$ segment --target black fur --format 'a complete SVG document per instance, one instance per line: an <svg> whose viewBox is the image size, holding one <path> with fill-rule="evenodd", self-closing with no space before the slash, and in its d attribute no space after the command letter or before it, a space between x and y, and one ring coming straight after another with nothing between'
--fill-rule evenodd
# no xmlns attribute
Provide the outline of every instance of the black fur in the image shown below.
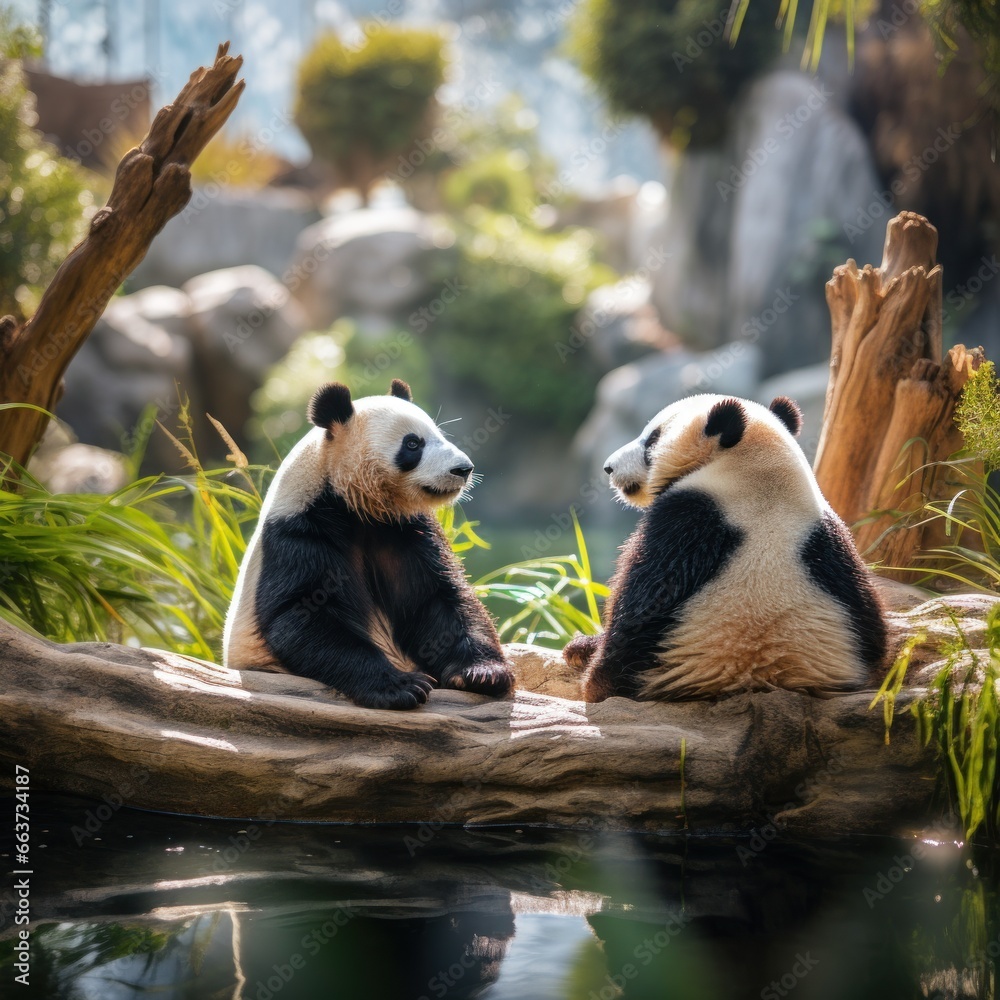
<svg viewBox="0 0 1000 1000"><path fill-rule="evenodd" d="M390 523L362 521L329 486L302 514L266 521L262 536L262 571L254 602L258 628L272 654L291 672L320 680L365 707L407 709L425 702L433 681L451 687L503 696L513 685L492 620L471 589L436 520L428 515ZM371 619L377 610L391 623L395 643L424 673L409 673L397 670L370 638Z"/></svg>
<svg viewBox="0 0 1000 1000"><path fill-rule="evenodd" d="M879 667L885 657L887 648L887 632L878 597L864 564L858 554L849 530L840 518L828 511L815 525L803 545L801 556L812 580L845 609L850 627L857 640L860 659L872 669Z"/></svg>
<svg viewBox="0 0 1000 1000"><path fill-rule="evenodd" d="M389 393L393 396L412 402L412 392L410 386L404 381L395 377L391 383Z"/></svg>
<svg viewBox="0 0 1000 1000"><path fill-rule="evenodd" d="M309 420L318 427L329 428L334 424L346 423L353 415L354 411L350 389L341 383L327 383L316 390L309 403L308 414Z"/></svg>
<svg viewBox="0 0 1000 1000"><path fill-rule="evenodd" d="M414 434L407 434L402 441L394 459L395 466L402 472L410 472L417 468L422 458L425 447L425 440Z"/></svg>
<svg viewBox="0 0 1000 1000"><path fill-rule="evenodd" d="M730 448L739 443L743 436L747 423L747 415L739 399L731 398L716 403L709 412L704 432L707 437L719 436L721 448Z"/></svg>
<svg viewBox="0 0 1000 1000"><path fill-rule="evenodd" d="M769 409L782 421L793 436L798 436L802 426L803 418L802 411L796 402L785 396L778 396L772 400Z"/></svg>
<svg viewBox="0 0 1000 1000"><path fill-rule="evenodd" d="M638 690L638 675L656 665L656 654L665 637L678 625L684 604L717 576L736 552L743 538L742 531L726 522L716 501L707 493L692 489L673 489L659 496L640 520L639 526L624 546L610 587L612 596L606 613L607 627L592 646L589 640L575 651L592 654L591 667L584 684L587 700L598 700L613 695L634 697Z"/></svg>

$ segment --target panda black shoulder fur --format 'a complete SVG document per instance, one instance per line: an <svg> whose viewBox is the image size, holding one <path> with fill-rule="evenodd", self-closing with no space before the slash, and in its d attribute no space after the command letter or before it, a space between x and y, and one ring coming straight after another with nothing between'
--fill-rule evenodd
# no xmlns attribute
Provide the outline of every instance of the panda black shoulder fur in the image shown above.
<svg viewBox="0 0 1000 1000"><path fill-rule="evenodd" d="M426 701L433 684L502 697L511 689L514 677L505 662L493 621L475 596L432 511L457 500L466 488L474 466L467 456L445 439L428 415L413 403L408 385L394 379L389 395L352 400L349 388L335 382L316 390L308 414L315 426L283 461L267 494L256 531L245 554L225 628L224 659L229 667L283 670L320 680L365 707L411 709Z"/></svg>
<svg viewBox="0 0 1000 1000"><path fill-rule="evenodd" d="M802 415L793 401L779 396L768 408L753 402L704 394L686 398L659 412L637 438L609 457L605 470L625 503L646 509L637 529L624 546L614 575L602 635L574 639L563 653L570 664L587 668L583 679L584 699L596 702L613 695L662 700L708 697L743 689L779 687L818 692L852 689L865 683L886 657L887 636L880 602L848 529L828 505L796 440Z"/></svg>

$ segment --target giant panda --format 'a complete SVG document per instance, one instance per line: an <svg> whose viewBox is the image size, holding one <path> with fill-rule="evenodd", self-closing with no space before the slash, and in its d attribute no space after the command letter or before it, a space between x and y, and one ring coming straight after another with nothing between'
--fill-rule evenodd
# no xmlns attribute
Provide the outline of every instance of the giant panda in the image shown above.
<svg viewBox="0 0 1000 1000"><path fill-rule="evenodd" d="M746 400L703 394L682 399L659 412L635 439L611 455L604 468L623 502L645 510L638 527L624 545L611 584L603 634L573 639L563 652L568 663L584 670L584 700L597 702L614 695L659 700L712 697L745 689L787 688L816 693L848 690L864 684L885 659L888 635L879 599L848 529L826 502L796 438L802 418L796 403L779 396L768 407Z"/></svg>
<svg viewBox="0 0 1000 1000"><path fill-rule="evenodd" d="M469 483L474 463L444 437L432 420L414 403L407 384L393 379L389 394L352 400L349 388L334 382L319 388L310 401L309 417L314 426L282 462L266 495L257 528L245 553L224 630L224 661L228 667L282 670L319 680L366 708L413 709L426 701L433 684L501 697L511 689L514 675L505 662L493 621L473 592L434 515L435 509L459 500Z"/></svg>

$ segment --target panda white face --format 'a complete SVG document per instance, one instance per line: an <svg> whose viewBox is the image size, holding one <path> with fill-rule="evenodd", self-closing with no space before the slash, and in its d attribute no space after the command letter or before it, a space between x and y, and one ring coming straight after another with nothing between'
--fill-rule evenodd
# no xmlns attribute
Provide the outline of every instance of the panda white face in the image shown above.
<svg viewBox="0 0 1000 1000"><path fill-rule="evenodd" d="M413 403L408 385L394 379L389 395L368 397L352 401L347 387L334 383L317 390L310 405L310 420L326 432L321 448L325 478L356 512L376 520L390 520L426 513L457 501L469 486L474 466L468 456L446 439L428 415Z"/></svg>
<svg viewBox="0 0 1000 1000"><path fill-rule="evenodd" d="M611 485L625 504L639 508L646 508L664 491L683 478L704 467L740 443L751 429L755 448L772 441L781 449L797 448L792 438L801 427L801 413L793 402L782 396L774 400L770 409L750 401L733 399L711 394L699 394L678 401L659 412L644 428L639 436L609 456L604 467L610 478Z"/></svg>

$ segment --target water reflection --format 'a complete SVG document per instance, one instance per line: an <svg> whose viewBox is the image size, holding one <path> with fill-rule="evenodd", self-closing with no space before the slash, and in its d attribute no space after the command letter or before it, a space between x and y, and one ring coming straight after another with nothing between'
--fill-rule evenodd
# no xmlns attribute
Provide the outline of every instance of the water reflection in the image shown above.
<svg viewBox="0 0 1000 1000"><path fill-rule="evenodd" d="M886 840L800 846L776 841L750 852L746 841L688 840L572 832L442 830L416 837L414 828L356 828L198 821L120 811L97 832L80 839L78 822L91 804L52 799L34 802L39 843L32 897L31 986L14 988L11 916L0 907L0 995L81 1000L342 998L401 1000L486 997L494 1000L655 998L798 998L993 997L1000 948L995 859L970 868L969 855L943 844L915 859L907 843Z"/></svg>

